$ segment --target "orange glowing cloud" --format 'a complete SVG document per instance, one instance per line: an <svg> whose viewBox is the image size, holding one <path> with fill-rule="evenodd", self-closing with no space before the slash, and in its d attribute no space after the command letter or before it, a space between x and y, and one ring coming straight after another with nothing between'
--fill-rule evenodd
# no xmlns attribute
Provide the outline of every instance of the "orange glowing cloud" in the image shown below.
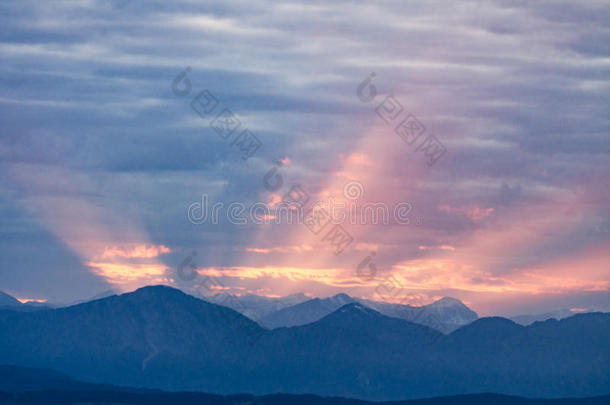
<svg viewBox="0 0 610 405"><path fill-rule="evenodd" d="M41 224L60 240L97 274L110 283L120 288L132 288L159 282L165 266L153 261L159 255L170 252L170 249L162 245L157 246L148 244L149 240L143 226L130 216L103 205L97 204L89 198L98 188L87 175L64 168L43 166L32 164L18 164L11 167L10 174L15 181L24 185L24 189L28 190L26 207ZM124 263L130 260L149 260L154 263L140 264ZM53 185L54 192L49 193L49 185Z"/></svg>
<svg viewBox="0 0 610 405"><path fill-rule="evenodd" d="M105 259L118 257L123 258L151 258L156 257L162 254L171 253L170 249L163 245L146 245L142 244L132 247L120 247L118 246L106 247L101 257Z"/></svg>
<svg viewBox="0 0 610 405"><path fill-rule="evenodd" d="M455 247L448 245L429 246L427 245L421 245L417 247L420 250L432 250L436 249L443 250L455 251Z"/></svg>
<svg viewBox="0 0 610 405"><path fill-rule="evenodd" d="M348 165L362 166L369 167L373 166L373 163L370 158L365 153L361 152L357 152L351 154L345 158L345 164Z"/></svg>
<svg viewBox="0 0 610 405"><path fill-rule="evenodd" d="M24 298L14 297L23 304L31 302L39 303L43 303L47 302L47 299L26 298Z"/></svg>
<svg viewBox="0 0 610 405"><path fill-rule="evenodd" d="M372 251L370 252L376 251L379 249L379 245L370 243L358 243L355 245L355 249L358 251Z"/></svg>
<svg viewBox="0 0 610 405"><path fill-rule="evenodd" d="M440 290L448 288L472 292L495 292L499 293L514 292L534 294L549 293L562 293L570 291L604 291L610 289L610 283L607 279L607 267L610 260L608 246L579 254L570 259L546 263L542 265L523 269L516 269L501 275L494 275L482 269L472 262L468 264L461 261L459 257L455 259L450 256L443 258L429 258L406 261L394 266L393 275L397 277L405 289L420 290Z"/></svg>
<svg viewBox="0 0 610 405"><path fill-rule="evenodd" d="M201 276L226 277L240 279L256 279L263 278L282 279L288 282L303 281L311 281L335 287L348 287L361 286L363 282L354 275L344 269L336 268L316 268L296 267L278 266L248 267L243 266L239 267L221 268L214 267L202 268L196 270Z"/></svg>
<svg viewBox="0 0 610 405"><path fill-rule="evenodd" d="M96 274L103 277L111 283L119 287L128 288L134 288L142 285L149 284L162 283L167 281L166 276L166 266L159 264L144 264L122 263L96 262L89 261L85 263Z"/></svg>
<svg viewBox="0 0 610 405"><path fill-rule="evenodd" d="M122 245L114 245L105 247L102 254L98 255L94 255L93 259L84 263L91 268L93 273L104 278L110 283L124 291L146 285L167 282L167 267L156 261L159 255L170 253L171 249L163 245L139 244L126 244Z"/></svg>

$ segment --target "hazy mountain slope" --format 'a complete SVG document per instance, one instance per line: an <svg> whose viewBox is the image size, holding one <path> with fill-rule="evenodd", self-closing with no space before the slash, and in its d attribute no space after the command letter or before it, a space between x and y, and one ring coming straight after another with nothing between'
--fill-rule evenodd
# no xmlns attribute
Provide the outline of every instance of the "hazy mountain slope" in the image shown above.
<svg viewBox="0 0 610 405"><path fill-rule="evenodd" d="M88 299L82 299L67 303L56 303L51 307L58 308L72 306L87 302L96 300L109 297L114 295L118 295L121 293L116 290L112 289L108 289L96 294Z"/></svg>
<svg viewBox="0 0 610 405"><path fill-rule="evenodd" d="M268 297L251 294L247 294L239 296L235 296L227 293L222 293L204 298L209 302L229 307L255 320L259 320L272 313L303 302L310 299L302 293L294 294L283 297Z"/></svg>
<svg viewBox="0 0 610 405"><path fill-rule="evenodd" d="M262 318L261 321L264 326L271 329L279 327L283 327L303 325L314 322L335 311L346 304L356 302L356 300L345 294L339 294L323 299L317 298L306 301L283 309L272 313Z"/></svg>
<svg viewBox="0 0 610 405"><path fill-rule="evenodd" d="M18 300L10 295L0 291L0 307L18 307L22 305Z"/></svg>
<svg viewBox="0 0 610 405"><path fill-rule="evenodd" d="M415 306L385 303L366 300L359 301L388 316L397 317L412 322L425 325L446 334L451 332L478 319L478 315L457 299L445 297L435 302L424 306Z"/></svg>

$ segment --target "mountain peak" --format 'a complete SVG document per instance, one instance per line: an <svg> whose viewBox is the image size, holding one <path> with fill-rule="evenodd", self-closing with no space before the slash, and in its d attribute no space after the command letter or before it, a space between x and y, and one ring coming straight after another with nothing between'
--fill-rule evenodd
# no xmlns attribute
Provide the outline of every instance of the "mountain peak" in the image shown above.
<svg viewBox="0 0 610 405"><path fill-rule="evenodd" d="M460 300L450 297L444 297L440 299L429 305L439 307L441 306L444 307L461 306L465 306L464 305Z"/></svg>
<svg viewBox="0 0 610 405"><path fill-rule="evenodd" d="M466 330L470 329L474 330L478 330L484 328L491 330L498 333L506 333L524 328L524 327L518 324L513 321L506 318L500 317L494 316L496 317L489 317L481 318L460 329Z"/></svg>
<svg viewBox="0 0 610 405"><path fill-rule="evenodd" d="M483 344L490 346L519 333L526 328L508 319L500 317L484 317L460 328L449 335L451 339L472 347L482 347Z"/></svg>
<svg viewBox="0 0 610 405"><path fill-rule="evenodd" d="M340 303L352 303L356 301L350 296L344 293L339 293L329 298Z"/></svg>
<svg viewBox="0 0 610 405"><path fill-rule="evenodd" d="M139 288L134 291L120 295L120 297L128 297L142 299L183 299L188 297L190 298L197 299L194 297L189 295L178 289L165 285L152 285ZM117 296L110 296L105 299L116 297Z"/></svg>
<svg viewBox="0 0 610 405"><path fill-rule="evenodd" d="M356 302L352 303L348 303L326 317L326 318L339 316L360 317L375 318L384 317L380 313L361 304Z"/></svg>
<svg viewBox="0 0 610 405"><path fill-rule="evenodd" d="M133 293L162 293L162 294L170 292L170 291L177 292L184 294L181 290L165 285L160 284L158 285L152 285L141 287L132 292Z"/></svg>

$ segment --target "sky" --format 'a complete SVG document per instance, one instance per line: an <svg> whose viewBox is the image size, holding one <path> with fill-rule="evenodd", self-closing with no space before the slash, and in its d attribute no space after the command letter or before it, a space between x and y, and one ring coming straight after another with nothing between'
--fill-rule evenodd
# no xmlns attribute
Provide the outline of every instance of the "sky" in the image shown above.
<svg viewBox="0 0 610 405"><path fill-rule="evenodd" d="M610 311L610 4L606 1L352 1L256 2L229 0L221 2L37 1L2 1L0 14L0 289L23 300L71 301L85 299L106 290L127 291L149 284L168 284L193 293L249 293L277 297L299 292L322 297L342 292L358 297L422 305L447 295L459 299L482 315L536 313L566 308ZM281 204L304 196L303 212L329 213L331 204L346 207L315 226L278 220ZM178 272L186 266L193 278ZM338 231L345 244L335 244ZM217 221L210 211L216 203Z"/></svg>

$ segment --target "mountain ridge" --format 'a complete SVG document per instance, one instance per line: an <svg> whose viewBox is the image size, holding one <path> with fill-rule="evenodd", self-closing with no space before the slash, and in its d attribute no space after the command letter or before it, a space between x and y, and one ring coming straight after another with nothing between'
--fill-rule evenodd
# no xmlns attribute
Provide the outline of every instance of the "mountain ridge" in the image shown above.
<svg viewBox="0 0 610 405"><path fill-rule="evenodd" d="M127 293L69 307L28 312L0 310L0 359L17 365L57 369L75 378L91 382L172 390L202 391L224 393L250 392L257 395L279 392L298 394L336 395L365 399L392 400L474 392L502 392L514 395L537 396L588 396L606 393L610 366L602 359L609 358L610 314L580 314L564 320L543 322L524 327L504 318L482 318L447 335L423 325L384 315L360 303L349 303L321 319L310 324L267 330L232 309L212 304L167 286L149 286ZM488 377L481 381L482 372Z"/></svg>
<svg viewBox="0 0 610 405"><path fill-rule="evenodd" d="M0 307L18 307L22 305L23 304L14 297L2 291L0 291Z"/></svg>
<svg viewBox="0 0 610 405"><path fill-rule="evenodd" d="M322 298L314 298L272 313L260 319L260 323L270 329L285 326L293 326L304 325L318 320L348 303L358 302L385 315L402 319L408 321L423 324L446 334L478 318L477 314L466 306L459 300L449 297L444 297L430 304L420 307L354 298L344 293L340 293L330 297Z"/></svg>

